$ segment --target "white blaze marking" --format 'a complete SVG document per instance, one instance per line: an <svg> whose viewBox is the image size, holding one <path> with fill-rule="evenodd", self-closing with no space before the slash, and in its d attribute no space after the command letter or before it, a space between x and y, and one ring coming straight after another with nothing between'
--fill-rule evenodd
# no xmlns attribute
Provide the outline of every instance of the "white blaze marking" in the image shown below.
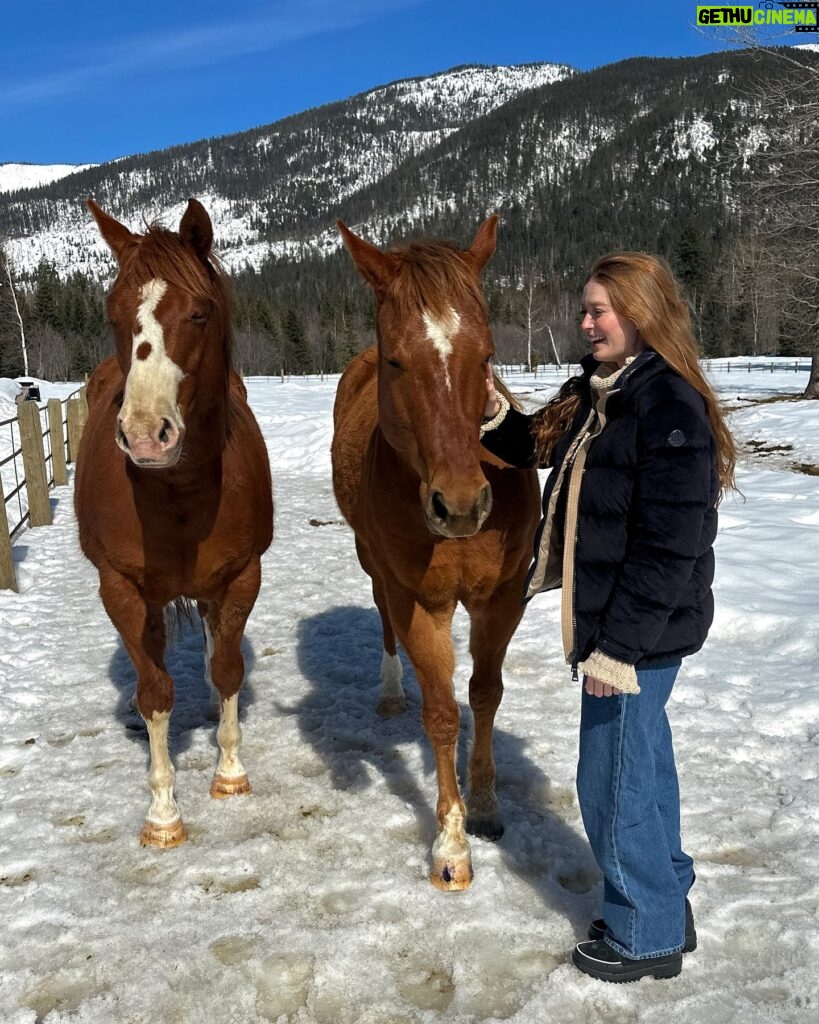
<svg viewBox="0 0 819 1024"><path fill-rule="evenodd" d="M163 327L154 314L167 289L167 283L160 279L152 279L140 288L140 305L136 315L140 330L133 336L131 368L127 378L121 418L125 427L135 429L139 432L150 429L146 424L145 417L166 417L177 426L181 426L181 417L177 405L178 384L184 375L180 368L169 358L165 350ZM145 360L138 357L138 348L145 343L149 344L152 349Z"/></svg>
<svg viewBox="0 0 819 1024"><path fill-rule="evenodd" d="M444 365L446 386L451 390L451 382L448 370L448 360L453 350L452 340L459 330L460 324L460 315L450 307L447 315L441 319L435 319L426 312L422 315L428 339L439 353Z"/></svg>

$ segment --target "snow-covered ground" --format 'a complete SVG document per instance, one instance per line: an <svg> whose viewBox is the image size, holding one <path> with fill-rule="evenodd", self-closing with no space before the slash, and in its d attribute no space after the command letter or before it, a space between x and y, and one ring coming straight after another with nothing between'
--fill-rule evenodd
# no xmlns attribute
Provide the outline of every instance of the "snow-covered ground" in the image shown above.
<svg viewBox="0 0 819 1024"><path fill-rule="evenodd" d="M55 525L21 533L15 548L20 594L0 593L0 1022L4 1024L257 1024L463 1024L504 1020L520 1023L781 1024L819 1020L819 890L817 886L819 597L815 554L819 532L819 478L791 469L792 462L819 464L819 403L751 401L804 387L805 374L729 373L712 366L712 380L734 408L733 424L748 454L738 474L743 496L724 501L717 549L716 618L706 649L687 660L669 707L681 773L684 835L699 877L692 893L700 944L675 980L612 987L576 972L566 956L600 906L599 879L585 840L574 793L579 694L560 655L558 595L539 596L529 607L506 660L506 694L497 720L496 753L506 832L497 845L473 839L474 884L466 893L441 895L425 879L434 826L435 768L421 728L418 688L407 665L409 711L385 722L375 712L382 641L367 578L357 565L351 530L340 521L330 482L331 410L336 381L249 380L250 397L270 448L277 508L275 541L265 560L263 589L247 630L243 755L255 792L249 797L216 802L207 795L217 753L202 675L203 645L197 629L183 631L167 658L178 689L171 734L179 801L190 842L164 854L139 847L139 830L147 805L147 732L128 706L134 673L97 596L97 576L78 550L70 487L54 490ZM466 620L456 617L457 691L468 724ZM561 377L511 379L526 403L546 399ZM792 444L786 453L756 455L751 441Z"/></svg>

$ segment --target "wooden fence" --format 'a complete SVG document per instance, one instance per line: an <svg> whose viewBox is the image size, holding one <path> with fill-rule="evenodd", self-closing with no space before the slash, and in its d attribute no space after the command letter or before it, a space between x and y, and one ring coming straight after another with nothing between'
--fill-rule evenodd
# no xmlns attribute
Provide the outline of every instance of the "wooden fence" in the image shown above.
<svg viewBox="0 0 819 1024"><path fill-rule="evenodd" d="M65 399L52 399L40 406L34 401L23 401L18 406L16 416L0 422L0 432L8 431L11 441L11 451L0 460L0 468L13 465L15 485L7 491L4 483L1 487L3 500L0 504L0 589L18 590L11 543L26 524L32 527L51 525L52 518L49 488L66 485L68 481L67 465L75 461L87 415L85 388L81 388ZM7 507L16 497L19 519L10 531ZM23 491L26 495L27 507L23 508Z"/></svg>
<svg viewBox="0 0 819 1024"><path fill-rule="evenodd" d="M713 362L709 360L704 360L703 367L709 373L721 372L734 373L768 372L772 373L793 372L809 372L811 368L811 363L799 360L776 362L754 362L750 358L748 361L742 360Z"/></svg>

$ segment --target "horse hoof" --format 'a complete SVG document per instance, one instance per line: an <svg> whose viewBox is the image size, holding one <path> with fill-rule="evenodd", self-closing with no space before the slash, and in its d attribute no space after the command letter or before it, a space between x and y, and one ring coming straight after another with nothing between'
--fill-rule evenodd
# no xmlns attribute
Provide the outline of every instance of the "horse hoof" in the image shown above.
<svg viewBox="0 0 819 1024"><path fill-rule="evenodd" d="M246 774L232 778L218 775L214 776L210 791L210 796L215 799L222 799L236 795L246 795L251 793L251 788L248 778Z"/></svg>
<svg viewBox="0 0 819 1024"><path fill-rule="evenodd" d="M166 825L161 825L148 821L144 823L141 833L140 841L143 846L149 846L161 849L169 849L180 845L187 841L187 833L181 819L177 820Z"/></svg>
<svg viewBox="0 0 819 1024"><path fill-rule="evenodd" d="M471 884L473 877L470 854L466 854L459 857L451 857L438 859L434 858L430 872L429 879L434 886L441 891L461 891L467 889Z"/></svg>
<svg viewBox="0 0 819 1024"><path fill-rule="evenodd" d="M406 711L407 707L407 702L405 697L386 697L379 700L377 707L377 713L384 718L395 717Z"/></svg>
<svg viewBox="0 0 819 1024"><path fill-rule="evenodd" d="M466 830L469 834L489 841L494 842L500 839L504 833L504 825L499 815L480 816L472 815L468 815L466 822Z"/></svg>

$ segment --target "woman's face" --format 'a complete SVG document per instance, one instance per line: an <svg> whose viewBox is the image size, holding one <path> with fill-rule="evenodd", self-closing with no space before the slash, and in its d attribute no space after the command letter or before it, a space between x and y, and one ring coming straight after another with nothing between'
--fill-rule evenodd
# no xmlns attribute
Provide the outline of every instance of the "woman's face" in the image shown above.
<svg viewBox="0 0 819 1024"><path fill-rule="evenodd" d="M581 329L590 341L594 358L600 362L613 362L619 367L623 366L627 357L635 355L646 347L638 335L636 324L632 321L615 313L610 304L606 288L592 278L587 283L583 291L582 304L584 314L581 323Z"/></svg>

